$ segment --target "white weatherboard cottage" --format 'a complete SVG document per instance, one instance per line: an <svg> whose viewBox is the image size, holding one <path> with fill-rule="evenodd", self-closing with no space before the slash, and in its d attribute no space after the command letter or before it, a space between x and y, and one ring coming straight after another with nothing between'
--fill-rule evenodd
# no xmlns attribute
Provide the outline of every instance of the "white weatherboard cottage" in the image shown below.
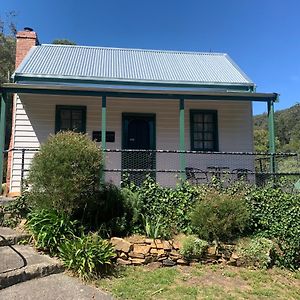
<svg viewBox="0 0 300 300"><path fill-rule="evenodd" d="M35 33L27 29L18 34L17 51L17 68L13 76L14 83L1 86L3 108L7 93L14 93L12 134L10 148L16 150L9 152L8 177L9 194L19 194L21 184L22 152L17 149L36 149L44 142L50 134L69 129L86 133L97 141L105 149L138 149L189 150L215 152L253 152L252 113L252 101L267 101L271 122L273 115L273 102L278 98L276 94L256 93L254 84L230 58L228 54L135 49L126 49L65 45L37 45ZM241 167L254 170L253 156L238 160L230 159L224 155L204 154L200 157L193 154L186 155L178 153L155 153L150 156L141 154L140 159L133 159L133 153L107 152L105 168L112 171L106 173L106 180L119 184L122 173L113 171L125 168L173 170L184 170L187 166L204 170L213 165L225 166L230 170ZM175 173L157 172L154 178L163 185L174 185L176 181ZM26 151L23 169L28 169L32 158L35 152ZM274 143L270 140L271 149Z"/></svg>

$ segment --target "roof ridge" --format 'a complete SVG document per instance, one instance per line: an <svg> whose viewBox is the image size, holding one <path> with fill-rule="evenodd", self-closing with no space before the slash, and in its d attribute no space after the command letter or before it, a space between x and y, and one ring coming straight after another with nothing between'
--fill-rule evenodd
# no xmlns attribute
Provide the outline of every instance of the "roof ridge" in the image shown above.
<svg viewBox="0 0 300 300"><path fill-rule="evenodd" d="M53 44L42 44L37 47L49 46L54 47L66 47L87 48L97 49L110 50L115 50L130 51L149 52L153 52L157 53L161 52L162 53L168 53L187 54L210 55L215 56L228 56L228 54L224 52L208 52L196 51L176 50L156 49L136 48L132 48L112 47L97 46L81 45L73 45Z"/></svg>

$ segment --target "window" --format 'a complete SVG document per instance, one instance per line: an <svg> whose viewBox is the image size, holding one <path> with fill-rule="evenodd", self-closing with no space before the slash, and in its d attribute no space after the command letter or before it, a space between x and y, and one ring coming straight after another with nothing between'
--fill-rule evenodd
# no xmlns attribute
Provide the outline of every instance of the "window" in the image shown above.
<svg viewBox="0 0 300 300"><path fill-rule="evenodd" d="M198 151L218 151L218 134L217 115L217 111L205 110L191 110L190 115L191 144L191 149Z"/></svg>
<svg viewBox="0 0 300 300"><path fill-rule="evenodd" d="M58 105L60 106L56 106L56 118L55 131L56 133L60 131L72 130L72 131L85 133L86 129L86 107L82 106L62 106Z"/></svg>

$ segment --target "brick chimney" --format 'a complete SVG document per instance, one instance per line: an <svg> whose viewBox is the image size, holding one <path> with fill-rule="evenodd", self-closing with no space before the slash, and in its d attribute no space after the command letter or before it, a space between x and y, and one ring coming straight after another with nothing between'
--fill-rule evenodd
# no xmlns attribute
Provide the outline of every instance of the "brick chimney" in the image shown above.
<svg viewBox="0 0 300 300"><path fill-rule="evenodd" d="M31 28L25 27L23 31L17 32L16 39L17 37L16 46L16 55L15 68L17 68L21 63L31 48L39 44L38 40L37 35ZM13 195L15 194L10 193L10 184L12 172L11 168L12 166L12 159L13 153L11 150L8 154L7 172L6 181L7 184L5 193L11 196L15 196L19 194ZM10 140L9 149L12 149L14 146L14 135L15 121L16 99L16 94L14 94L12 108L12 127Z"/></svg>
<svg viewBox="0 0 300 300"><path fill-rule="evenodd" d="M29 51L32 47L38 45L38 41L37 34L31 28L27 27L25 27L23 31L19 31L16 36L17 40L16 45L16 58L15 67L17 68L23 60Z"/></svg>

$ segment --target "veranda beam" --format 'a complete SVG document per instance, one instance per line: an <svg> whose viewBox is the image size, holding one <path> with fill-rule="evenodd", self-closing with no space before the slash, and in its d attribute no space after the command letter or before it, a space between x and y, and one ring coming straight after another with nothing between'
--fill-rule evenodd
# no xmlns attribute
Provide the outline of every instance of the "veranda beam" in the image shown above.
<svg viewBox="0 0 300 300"><path fill-rule="evenodd" d="M0 113L0 185L0 191L2 191L3 176L4 166L4 155L5 137L5 126L6 106L6 98L7 100L6 94L1 94Z"/></svg>
<svg viewBox="0 0 300 300"><path fill-rule="evenodd" d="M179 101L179 131L180 149L178 150L182 151L179 155L180 164L181 178L183 180L187 179L186 178L185 171L186 164L185 155L184 150L185 152L185 115L184 100L182 97Z"/></svg>
<svg viewBox="0 0 300 300"><path fill-rule="evenodd" d="M271 154L270 165L270 171L273 173L277 172L276 171L276 167L274 154L276 153L275 140L275 134L274 115L274 100L273 102L272 100L267 102L268 110L268 127L269 147L269 153Z"/></svg>
<svg viewBox="0 0 300 300"><path fill-rule="evenodd" d="M103 157L103 169L105 168L106 156L104 151L106 150L106 96L102 96L102 115L101 122L102 120L101 131L101 147L103 151L102 153ZM102 172L102 176L101 177L103 183L105 180L105 175L103 171L100 172Z"/></svg>

